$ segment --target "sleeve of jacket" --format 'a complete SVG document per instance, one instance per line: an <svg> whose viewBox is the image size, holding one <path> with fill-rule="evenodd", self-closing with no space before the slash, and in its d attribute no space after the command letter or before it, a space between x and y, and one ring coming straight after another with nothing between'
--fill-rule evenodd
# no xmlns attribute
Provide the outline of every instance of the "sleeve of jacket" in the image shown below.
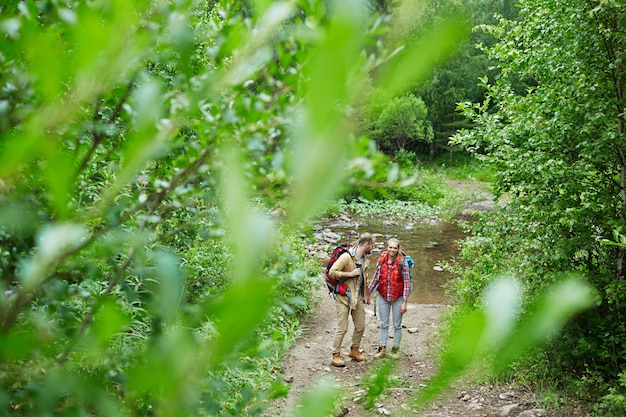
<svg viewBox="0 0 626 417"><path fill-rule="evenodd" d="M354 268L354 263L350 254L348 253L344 253L339 257L331 267L329 271L329 274L332 278L344 280L348 277L339 278L340 272L351 272Z"/></svg>

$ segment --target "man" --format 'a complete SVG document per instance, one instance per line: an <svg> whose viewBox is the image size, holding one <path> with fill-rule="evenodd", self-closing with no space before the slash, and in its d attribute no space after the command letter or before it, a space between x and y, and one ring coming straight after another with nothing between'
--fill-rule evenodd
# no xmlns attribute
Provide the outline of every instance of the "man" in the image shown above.
<svg viewBox="0 0 626 417"><path fill-rule="evenodd" d="M368 298L366 280L369 263L369 256L375 245L375 238L369 233L363 233L360 237L356 246L350 249L349 253L343 253L330 268L329 275L333 278L343 281L347 285L349 290L346 295L335 294L335 301L337 321L337 325L333 343L333 350L332 365L339 367L345 366L341 353L342 342L348 328L348 318L352 317L354 329L349 357L357 361L363 361L367 359L360 352L359 347L365 328L365 303Z"/></svg>

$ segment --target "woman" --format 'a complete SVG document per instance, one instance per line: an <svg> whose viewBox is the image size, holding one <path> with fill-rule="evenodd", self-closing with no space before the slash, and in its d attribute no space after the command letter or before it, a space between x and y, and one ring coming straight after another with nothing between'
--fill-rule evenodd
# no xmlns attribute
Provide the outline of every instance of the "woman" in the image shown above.
<svg viewBox="0 0 626 417"><path fill-rule="evenodd" d="M406 255L401 251L399 239L391 238L388 242L386 251L382 253L377 262L377 267L373 279L368 288L368 298L367 302L369 305L369 295L377 290L379 294L380 336L380 344L374 358L383 358L386 354L386 348L389 332L390 311L392 312L394 333L393 339L394 345L391 350L391 358L399 359L399 352L402 333L402 316L407 310L407 302L411 288L409 269Z"/></svg>

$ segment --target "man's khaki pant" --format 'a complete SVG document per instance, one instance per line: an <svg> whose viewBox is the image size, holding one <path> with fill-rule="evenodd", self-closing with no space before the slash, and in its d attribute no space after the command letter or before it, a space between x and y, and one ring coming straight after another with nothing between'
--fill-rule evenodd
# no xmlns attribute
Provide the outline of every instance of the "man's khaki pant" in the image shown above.
<svg viewBox="0 0 626 417"><path fill-rule="evenodd" d="M335 299L337 326L333 343L333 353L340 353L344 337L348 329L348 319L351 314L354 325L354 331L352 337L352 342L351 347L359 347L365 328L365 306L363 302L358 302L356 309L350 309L350 307L341 302L339 299Z"/></svg>

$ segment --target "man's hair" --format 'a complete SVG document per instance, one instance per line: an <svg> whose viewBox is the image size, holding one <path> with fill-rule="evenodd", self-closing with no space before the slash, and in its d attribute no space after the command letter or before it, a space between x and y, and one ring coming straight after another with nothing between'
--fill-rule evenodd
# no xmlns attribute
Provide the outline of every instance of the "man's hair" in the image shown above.
<svg viewBox="0 0 626 417"><path fill-rule="evenodd" d="M359 238L358 243L359 246L362 246L366 244L372 243L374 242L374 238L372 234L368 233L362 233Z"/></svg>

